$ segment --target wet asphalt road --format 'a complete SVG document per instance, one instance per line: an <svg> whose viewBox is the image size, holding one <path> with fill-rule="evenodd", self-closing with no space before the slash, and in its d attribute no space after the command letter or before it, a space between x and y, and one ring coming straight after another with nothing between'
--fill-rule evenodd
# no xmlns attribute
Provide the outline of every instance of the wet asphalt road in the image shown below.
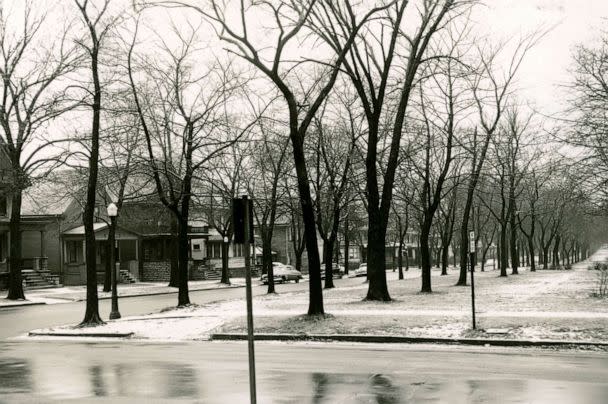
<svg viewBox="0 0 608 404"><path fill-rule="evenodd" d="M298 344L258 342L256 346L258 389L258 403L313 403L322 404L345 403L548 403L608 403L608 353L563 352L559 353L529 349L499 349L446 346L297 343ZM248 403L247 345L243 343L198 342L169 344L141 343L129 341L93 343L79 341L30 341L3 339L36 328L78 322L84 312L84 302L0 309L0 392L0 403L94 402L189 403ZM176 304L175 294L121 299L120 308L124 316L151 312ZM200 303L244 297L244 288L191 292L191 301ZM309 288L307 283L279 285L278 292ZM100 314L107 319L111 301L102 300ZM345 284L362 282L361 278L339 280ZM257 285L253 294L264 294L267 288Z"/></svg>
<svg viewBox="0 0 608 404"><path fill-rule="evenodd" d="M258 402L271 404L294 403L374 403L385 404L408 403L608 403L608 355L595 353L551 353L529 350L418 346L299 343L256 343ZM0 345L0 402L55 402L68 403L99 402L150 403L195 402L215 404L248 403L247 345L243 343L196 342L181 344L151 344L127 342L93 343L48 341L43 343L21 342L6 342Z"/></svg>
<svg viewBox="0 0 608 404"><path fill-rule="evenodd" d="M37 305L8 308L0 308L0 340L22 334L34 329L43 328L66 324L76 324L82 320L85 312L85 301L45 305ZM157 312L161 309L177 305L177 293L172 294L119 298L119 309L123 317ZM202 304L222 300L245 299L245 287L214 290L193 291L189 292L191 303ZM290 283L276 285L277 293L287 292L299 290L308 290L309 282ZM111 303L110 299L99 300L99 311L102 319L107 319L111 310ZM335 281L337 285L344 285L355 284L363 282L363 278L343 278ZM266 294L267 286L257 283L253 288L253 296ZM302 312L306 312L308 307L304 307Z"/></svg>

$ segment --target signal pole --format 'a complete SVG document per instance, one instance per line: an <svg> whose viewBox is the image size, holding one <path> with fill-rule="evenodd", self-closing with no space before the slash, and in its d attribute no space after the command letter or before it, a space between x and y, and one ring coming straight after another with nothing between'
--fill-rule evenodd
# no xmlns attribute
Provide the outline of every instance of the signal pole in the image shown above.
<svg viewBox="0 0 608 404"><path fill-rule="evenodd" d="M250 229L250 220L252 219L250 216L250 202L247 196L242 196L244 211L244 242L245 258L246 280L247 321L248 335L249 378L250 386L250 404L256 404L257 399L256 388L255 361L253 326L252 299L251 271L250 248L250 232L254 229Z"/></svg>

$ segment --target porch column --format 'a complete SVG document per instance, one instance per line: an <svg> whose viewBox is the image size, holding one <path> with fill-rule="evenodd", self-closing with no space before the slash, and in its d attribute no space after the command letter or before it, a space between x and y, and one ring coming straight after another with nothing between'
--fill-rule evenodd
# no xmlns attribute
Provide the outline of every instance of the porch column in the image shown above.
<svg viewBox="0 0 608 404"><path fill-rule="evenodd" d="M41 230L40 233L40 257L46 257L46 242L45 240L46 232L45 230Z"/></svg>

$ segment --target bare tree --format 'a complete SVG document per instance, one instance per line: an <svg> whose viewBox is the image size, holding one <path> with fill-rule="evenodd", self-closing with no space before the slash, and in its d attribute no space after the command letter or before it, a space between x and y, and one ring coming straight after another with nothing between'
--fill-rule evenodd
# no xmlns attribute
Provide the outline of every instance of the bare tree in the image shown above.
<svg viewBox="0 0 608 404"><path fill-rule="evenodd" d="M466 85L466 79L471 73L462 63L463 56L460 47L467 30L453 32L448 30L450 37L447 57L436 60L427 64L423 72L426 79L421 80L419 110L421 125L413 130L414 136L424 139L423 147L416 159L422 188L419 197L422 213L420 244L422 283L421 292L431 293L431 260L429 248L429 240L435 216L441 205L442 200L458 185L460 167L453 162L458 158L460 139L466 131L463 127L469 113L471 102L469 90ZM446 222L446 227L435 240L446 239L451 232L451 225ZM446 253L449 245L445 245Z"/></svg>
<svg viewBox="0 0 608 404"><path fill-rule="evenodd" d="M114 221L108 222L108 250L114 248L116 229L120 220L120 214L124 202L132 198L139 198L148 184L147 180L142 182L144 160L138 158L142 139L137 117L132 114L132 105L120 103L113 107L111 122L106 122L107 126L100 134L100 171L98 181L98 188L106 191L97 194L104 200L104 207L111 203L115 203L119 213ZM108 260L106 264L103 292L111 291L111 271L115 271L115 263ZM111 256L108 251L106 257Z"/></svg>
<svg viewBox="0 0 608 404"><path fill-rule="evenodd" d="M255 143L251 150L255 167L252 170L249 176L248 187L253 198L255 220L260 231L262 242L262 267L268 278L268 293L275 293L274 276L272 261L272 242L276 220L278 216L283 214L284 209L279 202L284 199L286 188L282 186L282 179L286 177L287 173L292 167L287 163L286 159L289 142L289 138L282 133L286 129L276 122L267 122L261 119L258 125L260 130L260 137ZM294 218L291 225L296 227L300 220ZM296 242L296 236L292 240Z"/></svg>
<svg viewBox="0 0 608 404"><path fill-rule="evenodd" d="M164 60L155 61L151 55L140 55L137 61L141 69L134 67L134 53L137 41L137 28L129 48L128 73L137 113L146 142L147 154L158 196L161 202L177 220L178 246L178 306L189 305L188 282L188 256L189 252L188 227L192 195L192 186L197 174L212 159L222 153L248 132L253 122L240 127L236 117L228 113L227 103L234 98L244 83L229 67L215 63L195 71L193 67L197 36L197 28L190 27L188 34L175 32L179 45L177 50L164 46Z"/></svg>
<svg viewBox="0 0 608 404"><path fill-rule="evenodd" d="M227 2L216 0L203 1L201 6L183 1L149 0L140 3L160 5L168 7L190 7L213 24L218 37L228 45L228 51L240 57L254 67L276 87L283 97L288 115L290 136L301 204L310 276L308 315L324 314L319 255L315 227L315 217L303 144L309 127L315 115L332 89L350 47L361 29L374 14L389 7L391 3L358 13L355 7L347 0L337 3L327 0L304 2L249 2L241 1L234 11ZM304 28L313 16L319 16L331 26L339 27L343 22L347 23L348 31L341 31L337 38L339 45L332 60L320 64L324 70L320 78L313 80L313 84L302 95L297 86L290 85L291 77L297 75L297 67L305 62L311 62L310 58L294 62L284 54L292 43L309 35ZM254 32L265 39L262 44L256 44ZM226 17L234 12L241 18L231 20ZM274 25L269 29L268 22ZM264 21L262 25L255 22Z"/></svg>
<svg viewBox="0 0 608 404"><path fill-rule="evenodd" d="M472 1L437 0L418 2L401 0L392 2L356 39L344 64L344 69L355 87L364 111L368 126L365 162L367 207L369 216L368 231L368 270L370 282L366 299L386 301L391 300L387 287L385 269L385 244L396 170L398 165L402 134L412 91L418 78L419 70L431 56L427 52L431 39L447 24L468 6ZM314 26L317 33L338 53L344 50L341 39L344 31L348 31L353 26L348 19L342 18L338 24L330 24L323 14L315 13ZM410 3L418 20L413 32L408 32L404 17ZM390 136L386 161L382 161L379 146L384 136ZM385 124L386 114L391 115L391 123Z"/></svg>
<svg viewBox="0 0 608 404"><path fill-rule="evenodd" d="M471 169L467 189L467 195L460 228L460 274L456 286L463 286L467 285L468 240L469 222L474 196L492 139L506 108L515 77L528 51L541 39L542 35L538 33L534 33L518 41L509 62L503 70L498 68L500 54L503 53L504 44L489 50L478 46L479 63L474 70L476 74L472 76L471 85L479 118L479 125L476 129L472 145L468 148L471 155ZM479 133L478 129L481 129L481 139L478 138Z"/></svg>
<svg viewBox="0 0 608 404"><path fill-rule="evenodd" d="M85 232L85 257L87 277L87 301L85 315L80 326L93 326L103 323L98 312L97 278L96 269L96 252L94 226L98 175L99 155L99 142L101 129L102 99L102 80L100 72L101 54L108 35L119 19L121 14L110 12L110 0L91 2L87 0L74 0L84 25L86 34L78 43L83 48L89 63L93 90L87 90L92 99L89 105L93 113L92 120L89 154L89 167L86 202L83 214L83 221Z"/></svg>
<svg viewBox="0 0 608 404"><path fill-rule="evenodd" d="M343 213L351 201L348 197L353 194L347 191L351 183L348 176L351 171L352 159L357 139L360 135L361 131L360 119L356 118L353 111L353 102L341 100L342 106L335 115L339 116L343 114L347 117L343 120L330 118L332 125L323 118L327 118L325 109L314 121L315 132L314 147L309 148L315 151L312 159L315 163L312 178L316 216L317 229L323 241L323 256L325 275L325 288L334 288L333 273L334 250L343 217Z"/></svg>
<svg viewBox="0 0 608 404"><path fill-rule="evenodd" d="M608 127L608 120L605 112L608 106L608 33L603 31L595 46L589 45L578 45L574 50L573 55L572 80L565 86L569 96L569 106L566 119L562 119L567 130L556 131L556 135L562 141L583 151L576 162L581 179L580 183L585 185L588 189L588 193L601 196L601 205L607 199L608 163L608 139L605 134ZM560 138L559 134L567 134Z"/></svg>
<svg viewBox="0 0 608 404"><path fill-rule="evenodd" d="M47 124L79 104L68 95L67 86L62 80L76 69L79 55L69 44L68 27L61 27L58 31L59 40L48 42L43 31L50 28L44 18L50 18L44 10L38 16L31 2L27 0L23 6L22 17L13 16L0 4L0 91L2 99L0 106L0 151L9 163L11 180L7 190L11 198L8 294L7 298L13 300L25 298L22 283L21 205L23 191L39 178L44 177L65 160L66 156L57 146L68 139L47 134Z"/></svg>
<svg viewBox="0 0 608 404"><path fill-rule="evenodd" d="M207 219L210 226L214 227L222 239L221 246L222 268L221 283L230 284L229 275L229 244L233 238L232 207L232 200L238 196L240 191L246 190L245 167L246 152L237 142L213 159L211 166L202 175L205 184L209 184L210 188Z"/></svg>

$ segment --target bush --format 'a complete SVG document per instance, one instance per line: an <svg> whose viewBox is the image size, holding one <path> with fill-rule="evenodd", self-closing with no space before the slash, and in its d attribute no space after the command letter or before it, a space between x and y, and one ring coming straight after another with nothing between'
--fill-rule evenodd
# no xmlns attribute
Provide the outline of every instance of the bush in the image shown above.
<svg viewBox="0 0 608 404"><path fill-rule="evenodd" d="M604 264L598 272L597 276L596 289L596 295L599 297L608 297L608 267Z"/></svg>
<svg viewBox="0 0 608 404"><path fill-rule="evenodd" d="M594 262L592 265L588 266L588 270L596 270L598 271L605 270L603 271L608 270L608 264L606 263Z"/></svg>

